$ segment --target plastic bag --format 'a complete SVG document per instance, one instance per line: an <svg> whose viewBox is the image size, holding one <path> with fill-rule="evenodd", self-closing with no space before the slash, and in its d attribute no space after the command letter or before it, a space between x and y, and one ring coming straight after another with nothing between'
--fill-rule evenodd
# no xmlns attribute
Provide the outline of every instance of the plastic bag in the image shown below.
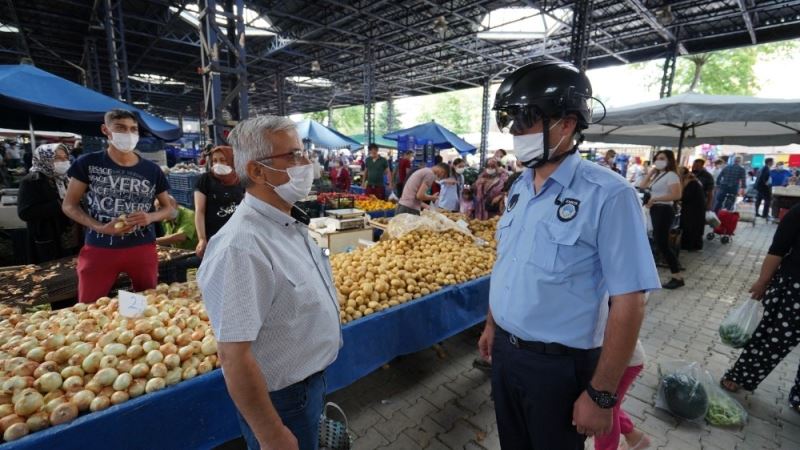
<svg viewBox="0 0 800 450"><path fill-rule="evenodd" d="M391 192L391 193L388 198L389 201L394 202L398 202L399 200L397 196L394 192Z"/></svg>
<svg viewBox="0 0 800 450"><path fill-rule="evenodd" d="M419 216L411 214L401 214L397 215L390 220L386 228L386 233L392 238L398 238L410 232L417 230L429 230L437 232L442 232L450 230L456 231L471 237L477 241L486 242L474 236L464 222L457 223L440 213L433 210L424 210Z"/></svg>
<svg viewBox="0 0 800 450"><path fill-rule="evenodd" d="M745 346L749 341L761 318L761 303L752 299L748 299L741 305L733 310L729 314L722 322L719 328L719 334L724 344L737 349Z"/></svg>
<svg viewBox="0 0 800 450"><path fill-rule="evenodd" d="M713 382L704 386L709 396L709 407L705 419L711 425L721 427L733 427L742 426L746 423L748 416L744 407L737 401L723 390L720 386Z"/></svg>
<svg viewBox="0 0 800 450"><path fill-rule="evenodd" d="M706 224L707 224L713 228L717 228L721 225L721 221L720 220L714 211L707 211L705 216Z"/></svg>
<svg viewBox="0 0 800 450"><path fill-rule="evenodd" d="M713 382L711 377L698 362L674 361L660 364L659 369L661 377L656 403L656 407L667 411L680 418L699 423L705 418L709 409L709 397L706 386Z"/></svg>

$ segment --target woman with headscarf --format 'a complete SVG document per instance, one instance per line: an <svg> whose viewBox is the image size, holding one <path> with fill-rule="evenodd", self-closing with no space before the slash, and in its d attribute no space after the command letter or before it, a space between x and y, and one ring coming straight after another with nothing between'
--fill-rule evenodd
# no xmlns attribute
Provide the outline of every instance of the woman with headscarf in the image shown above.
<svg viewBox="0 0 800 450"><path fill-rule="evenodd" d="M702 250L703 246L705 223L706 199L703 186L694 174L684 167L680 167L679 172L683 187L682 191L680 225L682 234L681 237L681 248L688 251L697 251Z"/></svg>
<svg viewBox="0 0 800 450"><path fill-rule="evenodd" d="M215 234L225 225L244 197L244 190L234 168L234 162L233 149L228 146L219 146L210 150L207 160L208 171L198 179L194 189L195 220L198 242L196 249L197 256L202 258L207 244L211 237Z"/></svg>
<svg viewBox="0 0 800 450"><path fill-rule="evenodd" d="M498 161L493 158L486 161L486 167L475 182L475 218L479 220L486 220L502 213L501 207L503 196L503 189L508 177L507 171L500 167Z"/></svg>
<svg viewBox="0 0 800 450"><path fill-rule="evenodd" d="M27 223L30 259L36 264L76 254L81 245L81 235L77 225L62 212L62 203L67 190L68 178L66 174L70 166L69 151L68 147L62 144L46 144L36 148L33 154L30 173L20 182L17 210L19 217Z"/></svg>

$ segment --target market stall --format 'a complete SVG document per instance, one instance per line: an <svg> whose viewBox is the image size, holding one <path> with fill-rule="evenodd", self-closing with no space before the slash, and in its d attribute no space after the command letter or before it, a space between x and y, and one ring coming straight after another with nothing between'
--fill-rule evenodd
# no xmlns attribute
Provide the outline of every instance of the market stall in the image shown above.
<svg viewBox="0 0 800 450"><path fill-rule="evenodd" d="M782 217L781 211L787 211L800 202L800 186L790 186L786 187L773 187L773 211L777 212L776 217Z"/></svg>
<svg viewBox="0 0 800 450"><path fill-rule="evenodd" d="M197 449L212 448L240 435L234 407L225 387L221 371L215 370L205 375L182 382L172 387L137 398L103 411L83 416L68 424L41 431L33 435L0 446L3 450L20 450L49 448L63 450L85 450L109 448L109 443L125 443L124 448L147 449ZM488 306L489 278L484 277L463 284L451 286L413 302L373 315L343 326L344 345L336 361L327 371L328 389L332 392L347 386L400 355L411 353L427 348L484 320Z"/></svg>
<svg viewBox="0 0 800 450"><path fill-rule="evenodd" d="M77 257L67 257L40 265L29 265L0 268L0 304L23 307L24 308L77 298L78 279L76 270L77 264ZM181 263L194 256L194 252L180 249L165 247L158 247L159 269L159 280L168 280L174 278L174 272ZM121 275L115 288L120 288L131 285L127 276Z"/></svg>

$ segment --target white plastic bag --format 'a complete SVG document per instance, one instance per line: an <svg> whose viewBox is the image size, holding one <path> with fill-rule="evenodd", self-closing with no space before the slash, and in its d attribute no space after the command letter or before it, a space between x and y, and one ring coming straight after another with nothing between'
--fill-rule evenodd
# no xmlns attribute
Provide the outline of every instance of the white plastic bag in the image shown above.
<svg viewBox="0 0 800 450"><path fill-rule="evenodd" d="M719 328L719 332L721 339L724 344L737 349L745 346L750 339L761 318L761 306L760 302L752 299L748 299L742 304L730 312L727 317L723 320Z"/></svg>
<svg viewBox="0 0 800 450"><path fill-rule="evenodd" d="M706 224L714 228L718 227L722 224L718 217L714 211L707 211L705 216Z"/></svg>

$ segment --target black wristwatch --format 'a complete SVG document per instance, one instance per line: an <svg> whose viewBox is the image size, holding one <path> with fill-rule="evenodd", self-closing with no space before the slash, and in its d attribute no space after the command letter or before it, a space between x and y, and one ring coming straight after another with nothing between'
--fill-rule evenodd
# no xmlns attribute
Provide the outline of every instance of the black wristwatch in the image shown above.
<svg viewBox="0 0 800 450"><path fill-rule="evenodd" d="M605 409L609 409L614 407L617 403L617 395L610 392L604 391L599 391L593 388L590 383L587 386L586 391L589 396L600 408Z"/></svg>

